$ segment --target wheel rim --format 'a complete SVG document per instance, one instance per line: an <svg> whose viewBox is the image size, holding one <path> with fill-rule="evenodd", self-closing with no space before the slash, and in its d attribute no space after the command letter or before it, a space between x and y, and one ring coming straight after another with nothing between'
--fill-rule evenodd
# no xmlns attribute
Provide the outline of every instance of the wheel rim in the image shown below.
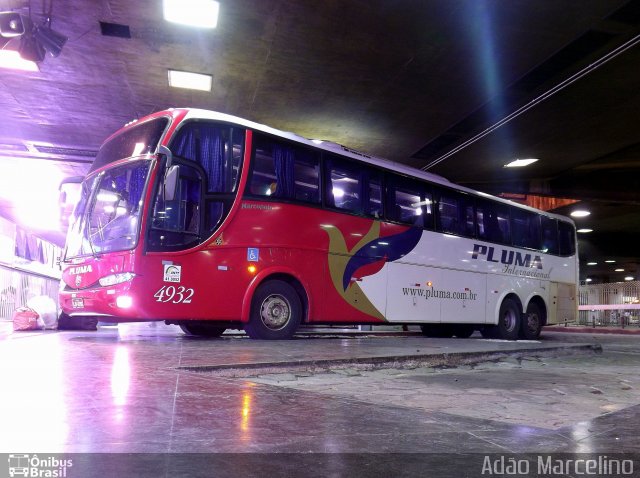
<svg viewBox="0 0 640 478"><path fill-rule="evenodd" d="M279 330L285 327L291 318L291 307L289 301L284 297L280 295L269 295L262 303L260 309L260 317L264 325L271 330Z"/></svg>
<svg viewBox="0 0 640 478"><path fill-rule="evenodd" d="M514 310L510 309L506 310L503 316L503 323L504 327L507 332L511 332L516 329L517 319L516 314Z"/></svg>

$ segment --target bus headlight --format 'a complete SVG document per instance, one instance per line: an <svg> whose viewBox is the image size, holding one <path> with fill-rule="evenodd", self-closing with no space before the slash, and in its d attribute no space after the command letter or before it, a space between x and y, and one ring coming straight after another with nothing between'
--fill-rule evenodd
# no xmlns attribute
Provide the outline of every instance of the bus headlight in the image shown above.
<svg viewBox="0 0 640 478"><path fill-rule="evenodd" d="M132 297L128 296L120 296L116 298L116 303L117 307L122 308L129 308L133 305L133 301Z"/></svg>
<svg viewBox="0 0 640 478"><path fill-rule="evenodd" d="M136 275L130 272L120 273L110 275L99 279L99 284L104 287L114 285L132 280L134 277Z"/></svg>

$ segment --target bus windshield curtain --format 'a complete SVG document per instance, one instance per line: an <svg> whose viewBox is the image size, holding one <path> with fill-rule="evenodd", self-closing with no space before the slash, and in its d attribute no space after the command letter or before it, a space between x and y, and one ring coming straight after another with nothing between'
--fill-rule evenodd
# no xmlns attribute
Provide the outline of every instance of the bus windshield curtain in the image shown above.
<svg viewBox="0 0 640 478"><path fill-rule="evenodd" d="M295 183L294 170L294 153L291 149L279 146L280 145L274 145L273 154L277 186L275 192L275 197L293 198L294 196Z"/></svg>
<svg viewBox="0 0 640 478"><path fill-rule="evenodd" d="M198 125L193 127L187 127L183 130L173 146L173 152L178 156L197 162L203 167L206 172L208 184L207 190L210 192L225 192L229 185L225 185L224 142L223 133L221 129L211 125Z"/></svg>
<svg viewBox="0 0 640 478"><path fill-rule="evenodd" d="M130 177L128 178L129 174L120 174L114 178L116 189L119 194L127 192L127 205L131 212L134 213L138 211L144 185L148 169L147 167L139 167L134 169L130 173ZM127 185L127 178L129 182Z"/></svg>
<svg viewBox="0 0 640 478"><path fill-rule="evenodd" d="M132 176L131 176L129 189L131 212L137 212L141 203L141 199L144 186L147 174L148 168L147 167L143 168L137 168L132 171Z"/></svg>

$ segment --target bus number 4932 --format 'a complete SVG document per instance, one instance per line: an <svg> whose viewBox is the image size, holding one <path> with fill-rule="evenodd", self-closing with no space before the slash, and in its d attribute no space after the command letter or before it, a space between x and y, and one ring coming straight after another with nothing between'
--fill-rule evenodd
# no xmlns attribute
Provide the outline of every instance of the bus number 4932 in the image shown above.
<svg viewBox="0 0 640 478"><path fill-rule="evenodd" d="M181 303L186 304L190 303L194 294L194 290L190 288L186 288L182 286L177 287L173 286L164 286L154 294L156 301L166 303L170 302L176 304Z"/></svg>

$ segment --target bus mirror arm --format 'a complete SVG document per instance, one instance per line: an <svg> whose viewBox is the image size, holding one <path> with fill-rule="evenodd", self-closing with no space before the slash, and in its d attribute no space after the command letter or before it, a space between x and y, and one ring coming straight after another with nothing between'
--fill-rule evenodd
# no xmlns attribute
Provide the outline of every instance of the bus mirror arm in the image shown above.
<svg viewBox="0 0 640 478"><path fill-rule="evenodd" d="M177 186L177 182L179 175L179 165L173 165L167 169L164 181L164 197L165 201L170 201L174 200Z"/></svg>
<svg viewBox="0 0 640 478"><path fill-rule="evenodd" d="M179 175L179 166L175 165L172 165L172 161L173 157L170 149L164 145L160 145L157 153L166 157L166 172L164 182L164 198L166 201L170 201L174 199L176 190L177 182Z"/></svg>

